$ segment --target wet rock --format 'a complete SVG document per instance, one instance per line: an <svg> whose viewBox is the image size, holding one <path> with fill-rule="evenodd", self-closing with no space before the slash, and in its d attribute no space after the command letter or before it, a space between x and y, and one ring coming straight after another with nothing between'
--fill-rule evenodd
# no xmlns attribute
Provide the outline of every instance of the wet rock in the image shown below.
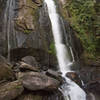
<svg viewBox="0 0 100 100"><path fill-rule="evenodd" d="M53 78L49 77L42 73L34 72L26 72L28 73L24 73L23 75L20 75L22 80L23 86L29 90L35 91L40 90L47 90L48 91L55 90L60 86L60 82L57 80Z"/></svg>
<svg viewBox="0 0 100 100"><path fill-rule="evenodd" d="M82 86L81 80L79 76L76 72L69 72L65 75L80 86Z"/></svg>
<svg viewBox="0 0 100 100"><path fill-rule="evenodd" d="M0 100L10 100L14 99L22 93L24 89L21 82L17 80L18 81L10 82L12 83L8 83L5 85L0 87Z"/></svg>
<svg viewBox="0 0 100 100"><path fill-rule="evenodd" d="M62 84L63 80L60 73L56 71L55 71L49 69L46 73L46 75L56 79L60 81Z"/></svg>
<svg viewBox="0 0 100 100"><path fill-rule="evenodd" d="M11 67L4 63L0 63L0 81L3 80L14 80L15 78L15 76L11 68Z"/></svg>
<svg viewBox="0 0 100 100"><path fill-rule="evenodd" d="M90 81L87 85L87 89L92 92L95 92L99 94L100 92L100 78L98 79L94 79L96 80Z"/></svg>
<svg viewBox="0 0 100 100"><path fill-rule="evenodd" d="M20 66L19 67L21 71L27 71L28 70L37 72L38 71L40 70L38 69L34 66L32 66L26 63L22 62L20 62Z"/></svg>
<svg viewBox="0 0 100 100"><path fill-rule="evenodd" d="M87 67L83 67L80 71L80 74L82 79L85 83L86 84L87 84L92 81L100 78L100 67L90 66L85 66Z"/></svg>

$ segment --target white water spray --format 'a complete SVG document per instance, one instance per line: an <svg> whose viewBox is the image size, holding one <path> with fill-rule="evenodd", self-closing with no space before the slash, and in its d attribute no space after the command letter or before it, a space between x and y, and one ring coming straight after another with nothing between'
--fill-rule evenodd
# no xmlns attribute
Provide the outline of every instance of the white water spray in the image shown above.
<svg viewBox="0 0 100 100"><path fill-rule="evenodd" d="M10 35L11 33L15 34L14 25L13 16L14 18L14 10L15 4L15 0L7 0L6 7L4 15L4 26L3 30L4 34L8 35L7 36L7 40L8 46L7 44L8 48L7 46L8 50L8 60L10 60L10 51L11 47L10 42Z"/></svg>
<svg viewBox="0 0 100 100"><path fill-rule="evenodd" d="M74 62L70 61L70 57L68 53L67 47L66 47L64 43L63 45L63 40L62 33L60 25L59 15L58 15L56 10L56 6L53 0L45 0L45 2L47 5L49 15L52 27L52 30L54 38L55 44L57 55L58 62L61 73L62 71L62 75L65 79L67 84L68 83L70 85L64 84L62 87L62 89L60 89L62 92L64 96L65 100L71 100L69 99L74 100L86 100L86 95L84 91L75 83L66 77L66 73L71 71L70 67L73 63Z"/></svg>

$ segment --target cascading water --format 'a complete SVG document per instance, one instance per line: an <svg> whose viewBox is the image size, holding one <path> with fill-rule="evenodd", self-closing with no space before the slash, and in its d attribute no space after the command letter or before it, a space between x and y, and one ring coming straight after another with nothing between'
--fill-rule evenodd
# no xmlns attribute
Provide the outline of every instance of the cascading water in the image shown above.
<svg viewBox="0 0 100 100"><path fill-rule="evenodd" d="M8 51L8 60L10 60L10 47L11 49L10 40L10 35L13 34L14 35L15 34L14 25L14 19L13 21L14 17L14 10L15 4L15 0L7 0L6 7L4 14L4 24L3 31L5 35L6 33L7 37L7 41L8 47L7 45Z"/></svg>
<svg viewBox="0 0 100 100"><path fill-rule="evenodd" d="M63 42L63 38L61 28L59 17L59 15L58 15L56 10L56 6L53 0L45 0L45 2L47 5L49 15L52 27L52 30L54 38L55 44L57 55L58 62L61 73L62 71L62 76L65 78L66 82L60 89L62 92L64 96L65 100L86 100L86 95L84 91L75 83L66 77L66 73L71 71L70 67L73 63L74 62L70 60L70 57L68 53L68 49Z"/></svg>

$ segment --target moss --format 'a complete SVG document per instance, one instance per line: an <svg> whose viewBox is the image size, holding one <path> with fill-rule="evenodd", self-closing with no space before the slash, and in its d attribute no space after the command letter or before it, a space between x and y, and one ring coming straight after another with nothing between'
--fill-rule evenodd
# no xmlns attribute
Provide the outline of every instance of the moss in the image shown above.
<svg viewBox="0 0 100 100"><path fill-rule="evenodd" d="M25 29L24 32L26 34L31 34L33 32L31 30Z"/></svg>
<svg viewBox="0 0 100 100"><path fill-rule="evenodd" d="M19 89L23 87L20 85L16 85L16 87L14 88Z"/></svg>
<svg viewBox="0 0 100 100"><path fill-rule="evenodd" d="M49 48L50 48L48 52L49 53L55 55L56 55L56 51L54 42L51 43Z"/></svg>

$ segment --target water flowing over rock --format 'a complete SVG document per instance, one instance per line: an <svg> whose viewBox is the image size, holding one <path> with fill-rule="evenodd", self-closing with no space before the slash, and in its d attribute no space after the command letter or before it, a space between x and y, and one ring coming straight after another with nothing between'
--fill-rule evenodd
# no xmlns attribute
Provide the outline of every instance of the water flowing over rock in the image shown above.
<svg viewBox="0 0 100 100"><path fill-rule="evenodd" d="M82 82L78 74L74 72L68 72L66 75L66 77L70 78L70 79L76 83L81 87L82 87Z"/></svg>
<svg viewBox="0 0 100 100"><path fill-rule="evenodd" d="M72 55L72 59L73 57L73 53L71 48L69 44L67 43L67 47L63 42L63 36L64 32L63 34L62 27L60 25L61 21L60 23L59 17L60 17L57 12L56 10L56 6L53 0L45 0L46 5L47 3L48 12L50 19L52 27L52 30L54 38L55 44L57 55L58 62L61 73L62 71L62 76L64 77L66 82L65 85L62 86L63 90L62 88L61 90L64 96L65 100L69 99L74 100L86 100L86 95L84 91L75 83L69 79L65 77L66 73L70 71L70 69L71 71L70 66L73 64L74 58L72 62L70 59ZM69 55L69 51L67 50L70 50L71 56ZM69 84L67 87L67 83ZM68 42L68 40L66 41Z"/></svg>

